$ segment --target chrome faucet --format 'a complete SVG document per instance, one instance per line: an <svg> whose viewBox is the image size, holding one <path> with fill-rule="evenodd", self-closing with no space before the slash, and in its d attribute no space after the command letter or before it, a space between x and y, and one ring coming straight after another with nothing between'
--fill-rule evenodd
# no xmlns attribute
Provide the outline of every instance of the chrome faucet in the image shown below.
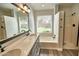
<svg viewBox="0 0 79 59"><path fill-rule="evenodd" d="M6 51L3 49L6 47L2 47L1 43L0 46L1 53L2 52Z"/></svg>

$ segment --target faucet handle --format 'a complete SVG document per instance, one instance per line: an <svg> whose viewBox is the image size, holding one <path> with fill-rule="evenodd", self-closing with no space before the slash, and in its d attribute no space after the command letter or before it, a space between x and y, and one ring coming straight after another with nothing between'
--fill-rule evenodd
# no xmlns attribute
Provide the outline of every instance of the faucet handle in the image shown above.
<svg viewBox="0 0 79 59"><path fill-rule="evenodd" d="M1 53L2 52L6 51L3 49L7 46L2 47L2 45L0 49L1 49Z"/></svg>
<svg viewBox="0 0 79 59"><path fill-rule="evenodd" d="M1 52L5 51L4 50L4 48L1 48Z"/></svg>
<svg viewBox="0 0 79 59"><path fill-rule="evenodd" d="M1 43L0 45L0 49L2 47Z"/></svg>
<svg viewBox="0 0 79 59"><path fill-rule="evenodd" d="M0 49L2 47L0 44Z"/></svg>
<svg viewBox="0 0 79 59"><path fill-rule="evenodd" d="M53 35L53 38L56 38L56 35Z"/></svg>

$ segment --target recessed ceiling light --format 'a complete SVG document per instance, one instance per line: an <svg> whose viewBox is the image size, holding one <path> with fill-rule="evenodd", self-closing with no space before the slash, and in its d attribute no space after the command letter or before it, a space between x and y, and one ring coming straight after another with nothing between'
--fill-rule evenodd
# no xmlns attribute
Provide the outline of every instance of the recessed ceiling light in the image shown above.
<svg viewBox="0 0 79 59"><path fill-rule="evenodd" d="M45 5L43 4L40 6L45 7Z"/></svg>

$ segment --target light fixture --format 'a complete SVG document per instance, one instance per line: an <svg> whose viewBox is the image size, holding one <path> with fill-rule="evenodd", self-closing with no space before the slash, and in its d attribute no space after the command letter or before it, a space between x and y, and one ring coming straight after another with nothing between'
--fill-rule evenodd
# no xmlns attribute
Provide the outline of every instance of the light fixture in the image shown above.
<svg viewBox="0 0 79 59"><path fill-rule="evenodd" d="M30 13L30 7L29 9L28 5L24 4L22 4L10 3L17 7L18 10L23 12L24 13Z"/></svg>
<svg viewBox="0 0 79 59"><path fill-rule="evenodd" d="M23 4L19 4L20 7L23 8Z"/></svg>
<svg viewBox="0 0 79 59"><path fill-rule="evenodd" d="M26 11L28 8L26 4L23 4L23 7Z"/></svg>
<svg viewBox="0 0 79 59"><path fill-rule="evenodd" d="M30 13L30 9L28 9L27 12Z"/></svg>
<svg viewBox="0 0 79 59"><path fill-rule="evenodd" d="M20 11L22 9L18 8L16 8Z"/></svg>
<svg viewBox="0 0 79 59"><path fill-rule="evenodd" d="M24 8L26 11L28 9L25 5Z"/></svg>

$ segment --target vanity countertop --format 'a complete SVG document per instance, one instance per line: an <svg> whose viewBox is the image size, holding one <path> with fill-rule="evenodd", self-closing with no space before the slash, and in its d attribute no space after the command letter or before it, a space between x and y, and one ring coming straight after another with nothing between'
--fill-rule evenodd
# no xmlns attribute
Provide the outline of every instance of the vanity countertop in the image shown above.
<svg viewBox="0 0 79 59"><path fill-rule="evenodd" d="M24 56L30 55L29 54L30 52L37 39L37 38L39 35L32 34L26 37L25 35L23 38L21 38L12 44L7 47L6 47L4 52L0 53L0 55L3 55L9 51L15 49L20 49L21 50L21 54L19 55Z"/></svg>

